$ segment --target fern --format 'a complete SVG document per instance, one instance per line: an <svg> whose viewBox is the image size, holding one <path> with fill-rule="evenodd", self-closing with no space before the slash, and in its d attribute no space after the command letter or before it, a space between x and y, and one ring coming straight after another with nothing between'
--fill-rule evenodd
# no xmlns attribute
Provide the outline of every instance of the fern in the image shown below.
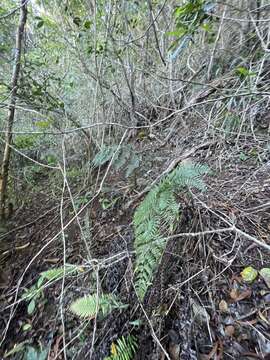
<svg viewBox="0 0 270 360"><path fill-rule="evenodd" d="M179 205L176 200L175 193L180 190L186 187L192 187L203 190L205 186L201 178L203 174L207 173L208 169L206 166L188 163L178 167L173 171L162 181L151 190L137 209L134 215L133 222L135 229L135 244L136 259L135 276L136 274L135 286L138 296L142 300L148 288L151 284L154 273L159 263L166 246L166 237L173 232L179 216Z"/></svg>
<svg viewBox="0 0 270 360"><path fill-rule="evenodd" d="M98 296L95 294L93 295L89 295L78 299L71 304L70 309L73 313L81 318L89 318L91 319L95 317L101 312L104 317L108 314L114 309L125 308L126 306L117 300L115 296L111 294L106 294Z"/></svg>
<svg viewBox="0 0 270 360"><path fill-rule="evenodd" d="M117 339L116 344L113 342L111 346L111 354L110 356L105 358L104 360L131 360L134 356L138 347L137 341L135 337L133 335L129 335L126 337L122 336L121 338Z"/></svg>
<svg viewBox="0 0 270 360"><path fill-rule="evenodd" d="M69 276L80 271L83 271L83 268L79 267L80 266L70 264L66 264L64 272L64 266L56 268L47 270L43 272L41 272L37 282L32 286L24 291L22 298L29 301L37 299L43 294L43 290L45 285L49 285L54 281L56 281L60 279L65 275L65 276Z"/></svg>
<svg viewBox="0 0 270 360"><path fill-rule="evenodd" d="M93 162L94 167L102 166L103 165L107 162L110 161L113 155L117 149L117 147L116 145L108 146L104 145L98 153L97 153L92 162ZM117 155L118 154L114 155L117 156Z"/></svg>
<svg viewBox="0 0 270 360"><path fill-rule="evenodd" d="M129 153L129 159L125 167L125 176L126 178L130 176L134 171L135 170L140 166L141 161L141 157L139 157L133 150L132 152L132 147Z"/></svg>
<svg viewBox="0 0 270 360"><path fill-rule="evenodd" d="M125 167L125 166L128 162L130 155L130 149L131 147L127 145L123 146L121 146L118 153L114 159L114 164L113 164L116 170L120 170L120 169Z"/></svg>
<svg viewBox="0 0 270 360"><path fill-rule="evenodd" d="M80 269L78 266L70 264L66 264L64 273L64 266L52 269L50 269L41 273L40 276L45 279L49 280L49 281L58 279L63 277L65 272L66 275L70 275L72 273L79 271Z"/></svg>
<svg viewBox="0 0 270 360"><path fill-rule="evenodd" d="M94 158L92 162L95 167L101 166L112 159L113 155L114 157L112 165L117 170L121 169L125 170L125 176L128 177L133 173L136 168L138 168L141 162L141 157L137 155L132 146L128 144L129 145L124 145L119 147L116 145L112 145L110 146L104 145Z"/></svg>

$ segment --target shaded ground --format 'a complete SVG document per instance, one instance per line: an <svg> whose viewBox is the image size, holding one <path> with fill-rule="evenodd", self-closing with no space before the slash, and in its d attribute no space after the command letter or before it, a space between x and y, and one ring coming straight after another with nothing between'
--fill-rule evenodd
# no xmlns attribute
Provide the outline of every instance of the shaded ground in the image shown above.
<svg viewBox="0 0 270 360"><path fill-rule="evenodd" d="M269 134L265 131L236 138L215 137L213 144L196 152L193 156L194 161L208 164L212 171L206 180L209 189L204 193L178 194L182 212L176 233L202 233L194 236L179 236L169 241L153 285L141 307L136 298L132 281L133 240L132 215L138 201L125 211L125 205L136 193L120 173L112 172L106 182L110 189L98 197L87 210L79 214L84 227L84 234L93 258L101 260L98 269L101 291L117 294L124 303L131 304L127 309L114 311L110 315L96 323L93 359L102 359L109 354L111 343L121 336L131 333L136 336L139 346L136 359L221 359L270 359L270 289L260 276L251 284L244 283L240 275L244 268L251 265L258 269L270 266L269 252L247 236L253 237L262 243L270 245L270 176ZM2 357L17 344L27 341L37 347L39 343L50 349L48 359L62 359L63 331L59 303L61 296L61 281L46 289L33 314L27 314L27 303L20 300L24 289L28 288L36 282L41 271L62 264L63 242L60 236L52 242L37 256L38 251L60 230L59 205L43 194L36 194L29 205L17 211L9 225L9 234L3 228L1 236L1 325L1 332L6 337L0 352ZM66 280L63 304L65 312L65 343L70 343L67 352L68 358L90 359L94 322L80 322L67 310L71 300L95 290L92 269L87 270L86 255L82 233L74 221L66 231L66 262L84 265L86 270L79 275ZM137 191L141 190L167 168L171 161L187 150L212 138L208 133L203 140L201 134L207 131L194 123L192 128L179 136L177 130L162 148L158 139L145 139L135 145L149 161L145 161L137 174ZM248 236L235 231L213 232L234 225ZM67 199L65 206L65 221L70 220L71 208ZM107 209L101 206L104 198L115 204ZM29 263L31 263L18 289L17 285L23 271ZM22 359L22 351L8 358ZM140 328L135 324L138 319L143 320ZM11 316L10 310L16 310ZM27 323L29 328L23 331Z"/></svg>

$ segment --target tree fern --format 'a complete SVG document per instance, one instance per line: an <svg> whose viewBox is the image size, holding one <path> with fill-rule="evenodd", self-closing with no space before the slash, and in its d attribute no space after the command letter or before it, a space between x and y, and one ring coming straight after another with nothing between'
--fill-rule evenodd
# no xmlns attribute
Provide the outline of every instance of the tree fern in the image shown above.
<svg viewBox="0 0 270 360"><path fill-rule="evenodd" d="M135 354L138 347L137 341L135 337L131 335L129 335L126 337L122 336L121 338L117 339L116 343L113 342L111 346L111 354L110 356L105 358L104 360L132 360Z"/></svg>
<svg viewBox="0 0 270 360"><path fill-rule="evenodd" d="M88 318L93 319L99 312L104 316L110 313L113 309L117 308L117 309L126 307L126 305L122 304L114 295L110 294L105 294L97 296L96 294L92 295L89 295L78 299L71 304L70 309L73 313L81 318Z"/></svg>
<svg viewBox="0 0 270 360"><path fill-rule="evenodd" d="M148 288L151 284L154 272L158 266L166 245L166 238L174 229L179 217L179 205L176 200L175 193L180 190L186 187L193 187L204 190L205 186L201 178L203 174L207 173L208 167L201 165L195 165L191 163L187 163L178 167L173 171L163 180L151 190L137 209L134 215L133 222L135 229L135 241L136 263L135 272L136 276L135 281L135 286L138 296L142 300Z"/></svg>

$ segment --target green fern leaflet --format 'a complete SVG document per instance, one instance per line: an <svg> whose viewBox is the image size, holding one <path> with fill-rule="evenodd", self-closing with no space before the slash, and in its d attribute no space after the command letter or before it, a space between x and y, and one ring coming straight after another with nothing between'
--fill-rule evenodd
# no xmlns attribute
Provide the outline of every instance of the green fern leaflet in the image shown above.
<svg viewBox="0 0 270 360"><path fill-rule="evenodd" d="M111 354L110 356L105 358L104 360L132 360L135 354L138 347L137 341L135 337L133 335L129 335L126 337L122 336L121 338L117 339L116 343L113 342L111 346Z"/></svg>
<svg viewBox="0 0 270 360"><path fill-rule="evenodd" d="M70 309L73 313L81 318L88 318L92 319L100 313L104 316L108 314L114 309L118 309L127 307L123 304L112 294L105 294L97 296L96 294L92 295L89 295L78 299L71 304Z"/></svg>
<svg viewBox="0 0 270 360"><path fill-rule="evenodd" d="M70 264L66 264L65 268L65 270L63 266L45 271L40 274L41 277L50 281L62 278L65 275L69 275L75 272L82 271L83 271L81 267L80 269L79 266Z"/></svg>

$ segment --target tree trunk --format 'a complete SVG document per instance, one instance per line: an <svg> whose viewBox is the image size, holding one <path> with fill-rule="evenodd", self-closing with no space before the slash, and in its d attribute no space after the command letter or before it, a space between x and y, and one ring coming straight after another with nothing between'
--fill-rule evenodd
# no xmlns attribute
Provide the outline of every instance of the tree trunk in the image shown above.
<svg viewBox="0 0 270 360"><path fill-rule="evenodd" d="M7 189L9 169L10 158L10 154L11 150L10 145L12 141L12 131L14 120L16 100L18 86L18 82L20 73L21 61L22 44L26 21L27 19L27 4L26 0L20 0L20 16L19 23L16 36L16 42L14 63L11 84L12 88L9 106L8 108L7 127L5 135L5 146L1 170L1 177L0 200L0 215L3 220L5 217L5 209L7 194Z"/></svg>

